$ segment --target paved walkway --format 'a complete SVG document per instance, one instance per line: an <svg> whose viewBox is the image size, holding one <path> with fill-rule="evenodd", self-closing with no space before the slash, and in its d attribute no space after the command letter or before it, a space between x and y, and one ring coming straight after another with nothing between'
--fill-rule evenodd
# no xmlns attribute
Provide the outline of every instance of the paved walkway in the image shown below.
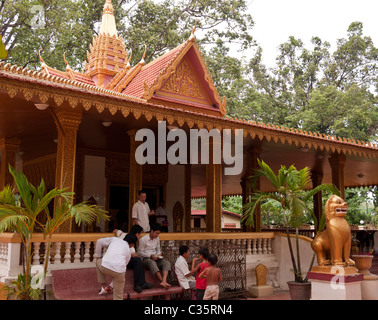
<svg viewBox="0 0 378 320"><path fill-rule="evenodd" d="M247 298L247 300L291 300L290 295L288 291L278 291L280 292L276 292L271 296L262 297L256 298Z"/></svg>

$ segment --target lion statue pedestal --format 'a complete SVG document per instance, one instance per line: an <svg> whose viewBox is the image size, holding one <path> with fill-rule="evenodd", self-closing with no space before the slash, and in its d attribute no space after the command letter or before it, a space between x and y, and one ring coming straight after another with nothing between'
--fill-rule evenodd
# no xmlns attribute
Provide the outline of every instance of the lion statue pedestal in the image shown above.
<svg viewBox="0 0 378 320"><path fill-rule="evenodd" d="M312 284L312 300L361 300L361 283L364 277L357 272L354 261L350 259L351 243L351 230L349 225L345 218L347 213L348 205L343 199L333 194L327 201L325 207L326 229L316 235L312 242L311 246L317 257L318 266L314 266L311 272L308 273L308 277Z"/></svg>

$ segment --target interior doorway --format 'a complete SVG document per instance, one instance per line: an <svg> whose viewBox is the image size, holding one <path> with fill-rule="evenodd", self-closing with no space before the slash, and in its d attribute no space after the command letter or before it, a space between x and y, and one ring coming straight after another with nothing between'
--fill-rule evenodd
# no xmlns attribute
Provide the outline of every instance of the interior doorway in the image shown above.
<svg viewBox="0 0 378 320"><path fill-rule="evenodd" d="M109 209L108 209L110 217L110 221L108 221L108 232L112 232L115 229L119 229L126 232L128 231L128 227L129 221L128 222L129 200L129 187L124 185L110 185L109 194Z"/></svg>
<svg viewBox="0 0 378 320"><path fill-rule="evenodd" d="M129 213L129 187L126 185L119 185L114 184L109 186L109 205L108 212L109 210L110 220L107 224L107 232L111 232L115 229L119 229L126 232L129 230L128 211ZM164 201L164 186L147 186L142 188L146 193L146 200L151 210L156 210L159 206L161 201ZM152 223L155 222L152 218Z"/></svg>

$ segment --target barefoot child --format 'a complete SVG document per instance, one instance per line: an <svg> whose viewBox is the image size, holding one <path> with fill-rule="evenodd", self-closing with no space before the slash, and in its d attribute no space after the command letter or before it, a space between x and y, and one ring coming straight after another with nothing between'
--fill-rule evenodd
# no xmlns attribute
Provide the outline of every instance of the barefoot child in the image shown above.
<svg viewBox="0 0 378 320"><path fill-rule="evenodd" d="M200 273L199 278L204 278L205 276L207 280L207 284L203 299L204 300L218 300L219 292L219 282L223 280L222 279L221 270L215 266L218 260L217 256L214 254L210 254L208 260L210 267L209 267L205 269Z"/></svg>

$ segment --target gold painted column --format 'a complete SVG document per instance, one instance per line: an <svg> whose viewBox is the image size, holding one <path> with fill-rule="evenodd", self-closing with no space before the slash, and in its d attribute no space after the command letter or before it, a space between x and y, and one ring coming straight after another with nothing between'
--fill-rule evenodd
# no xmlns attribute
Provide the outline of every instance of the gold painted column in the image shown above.
<svg viewBox="0 0 378 320"><path fill-rule="evenodd" d="M187 163L189 164L184 165L185 167L185 172L184 191L184 231L187 232L191 232L191 164Z"/></svg>
<svg viewBox="0 0 378 320"><path fill-rule="evenodd" d="M322 214L322 192L319 192L313 196L313 211L316 218L319 224ZM314 188L320 185L321 185L323 177L323 173L316 171L312 171L311 173L312 187Z"/></svg>
<svg viewBox="0 0 378 320"><path fill-rule="evenodd" d="M69 192L74 192L75 178L76 151L77 139L77 132L82 119L82 114L66 111L57 112L55 120L58 132L57 148L56 169L55 187L61 189L65 188ZM58 231L61 233L68 233L72 232L72 219L70 221L61 226Z"/></svg>
<svg viewBox="0 0 378 320"><path fill-rule="evenodd" d="M133 206L137 201L138 191L142 189L142 165L138 164L135 158L135 154L137 147L140 142L139 141L135 141L135 137L137 130L131 130L127 132L130 138L130 159L129 190L129 206L128 221L129 221L128 225L129 231L133 224L132 219L132 210ZM148 203L148 198L147 201Z"/></svg>
<svg viewBox="0 0 378 320"><path fill-rule="evenodd" d="M329 163L331 167L332 173L332 183L340 190L340 194L341 198L345 199L345 195L344 176L344 167L346 159L345 155L341 153L341 154L337 153L333 153L329 159Z"/></svg>
<svg viewBox="0 0 378 320"><path fill-rule="evenodd" d="M209 164L206 164L206 232L222 232L222 164L213 164L213 145L210 141L209 148Z"/></svg>
<svg viewBox="0 0 378 320"><path fill-rule="evenodd" d="M16 163L16 158L19 148L21 141L17 138L12 138L8 139L4 138L1 138L0 141L1 160L0 169L0 191L7 185L13 186L13 177L9 171L9 163L15 169Z"/></svg>

